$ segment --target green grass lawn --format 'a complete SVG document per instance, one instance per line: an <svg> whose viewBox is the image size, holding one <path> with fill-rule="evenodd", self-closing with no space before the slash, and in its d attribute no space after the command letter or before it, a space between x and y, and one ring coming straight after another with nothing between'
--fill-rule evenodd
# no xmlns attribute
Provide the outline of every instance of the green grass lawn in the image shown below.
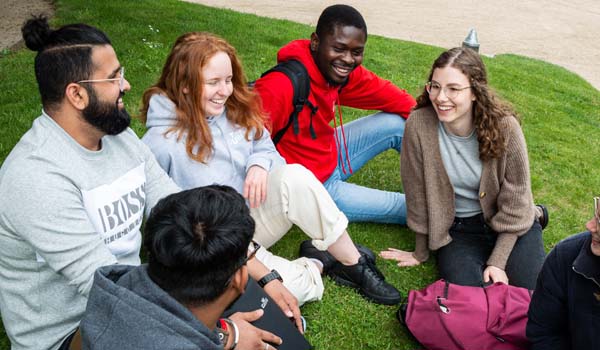
<svg viewBox="0 0 600 350"><path fill-rule="evenodd" d="M562 68L543 62L513 55L501 55L494 58L484 58L489 71L491 84L500 94L513 103L520 114L529 149L533 192L536 202L547 204L550 210L550 225L543 235L547 250L566 236L583 230L585 221L592 215L592 196L600 192L600 137L600 93L580 78ZM209 31L219 34L235 46L242 58L249 79L254 79L274 64L277 49L292 39L309 37L312 27L287 21L270 19L170 0L105 1L57 0L55 26L79 21L98 26L110 36L121 62L127 69L127 78L133 87L125 98L128 110L133 114L138 112L142 92L156 80L172 43L180 34L190 31ZM307 338L319 349L413 349L419 347L393 317L397 308L377 305L368 302L349 289L335 285L331 280L325 279L326 291L322 301L305 305L302 310L308 322ZM41 107L33 70L34 53L27 50L0 53L0 158L2 162L21 136L40 113ZM368 40L364 65L416 96L420 93L431 63L444 49L404 41L388 39L371 35ZM390 246L412 250L415 236L406 228L389 225L367 224L350 224L349 231L354 240L378 251ZM352 177L353 182L388 190L402 191L402 184L399 175L399 157L391 151L378 157ZM378 264L388 279L406 295L410 289L419 289L435 280L437 272L432 259L422 266L400 269L390 262L378 260ZM299 230L295 229L272 249L277 254L291 258L297 257L299 243L306 238ZM365 113L345 108L344 117L349 121ZM9 349L9 343L0 325L0 349ZM140 137L144 132L144 127L137 121L132 125Z"/></svg>

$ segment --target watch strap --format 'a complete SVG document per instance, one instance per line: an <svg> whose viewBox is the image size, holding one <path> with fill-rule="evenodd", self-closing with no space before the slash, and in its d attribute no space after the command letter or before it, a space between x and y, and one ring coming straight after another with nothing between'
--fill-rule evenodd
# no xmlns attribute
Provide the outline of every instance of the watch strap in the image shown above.
<svg viewBox="0 0 600 350"><path fill-rule="evenodd" d="M265 285L274 280L278 280L283 283L283 280L279 273L274 269L272 271L261 278L261 279L257 281L258 285L263 289Z"/></svg>

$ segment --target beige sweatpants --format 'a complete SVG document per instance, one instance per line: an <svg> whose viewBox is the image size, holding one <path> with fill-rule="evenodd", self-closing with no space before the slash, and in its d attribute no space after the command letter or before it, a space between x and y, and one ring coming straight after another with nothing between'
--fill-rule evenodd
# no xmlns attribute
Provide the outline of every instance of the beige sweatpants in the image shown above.
<svg viewBox="0 0 600 350"><path fill-rule="evenodd" d="M269 175L266 201L259 208L251 209L251 214L256 223L255 240L263 246L255 256L270 269L276 269L282 277L284 286L297 298L300 305L306 302L321 299L324 287L319 271L313 261L303 257L291 261L273 254L266 250L284 236L294 224L312 239L314 246L321 250L325 250L341 236L347 228L348 222L347 218L337 207L323 186L310 171L298 164L291 164L272 169Z"/></svg>

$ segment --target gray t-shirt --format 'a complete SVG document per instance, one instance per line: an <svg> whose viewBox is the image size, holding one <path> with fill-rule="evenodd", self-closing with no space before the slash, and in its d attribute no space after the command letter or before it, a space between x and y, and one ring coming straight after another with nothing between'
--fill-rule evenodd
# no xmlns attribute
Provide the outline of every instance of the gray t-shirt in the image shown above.
<svg viewBox="0 0 600 350"><path fill-rule="evenodd" d="M89 151L79 144L44 112L13 149L0 169L0 309L5 328L14 349L57 349L67 335L77 327L85 309L95 270L99 267L116 263L134 265L140 265L141 223L144 215L160 198L179 190L158 165L152 154L130 129L116 136L103 136L101 151Z"/></svg>
<svg viewBox="0 0 600 350"><path fill-rule="evenodd" d="M449 132L444 128L443 123L439 123L438 134L441 156L444 166L454 190L455 196L455 217L470 217L481 213L482 211L478 196L482 169L482 163L479 157L479 146L475 130L467 137L462 137L454 135Z"/></svg>

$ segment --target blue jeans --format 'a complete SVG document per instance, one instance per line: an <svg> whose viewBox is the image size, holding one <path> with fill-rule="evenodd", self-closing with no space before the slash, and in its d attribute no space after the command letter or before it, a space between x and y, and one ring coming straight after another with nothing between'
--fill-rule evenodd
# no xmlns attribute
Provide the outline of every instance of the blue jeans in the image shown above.
<svg viewBox="0 0 600 350"><path fill-rule="evenodd" d="M351 175L348 168L340 127L337 130L341 144L338 150L338 164L329 178L325 181L324 185L338 207L347 217L350 222L368 222L406 224L406 207L404 193L383 191L345 182ZM370 160L379 154L389 149L394 149L400 152L405 125L405 120L398 115L380 112L353 121L344 126L348 150L348 155L353 172L357 171ZM345 174L341 167L345 167Z"/></svg>
<svg viewBox="0 0 600 350"><path fill-rule="evenodd" d="M483 271L487 266L486 262L495 246L497 235L484 221L482 215L475 217L455 220L449 232L452 237L452 242L438 250L437 259L440 277L454 284L473 286L483 286ZM527 233L519 237L508 259L505 271L509 280L509 284L533 290L536 284L537 276L542 267L545 256L541 226L538 221L534 220L533 224Z"/></svg>

